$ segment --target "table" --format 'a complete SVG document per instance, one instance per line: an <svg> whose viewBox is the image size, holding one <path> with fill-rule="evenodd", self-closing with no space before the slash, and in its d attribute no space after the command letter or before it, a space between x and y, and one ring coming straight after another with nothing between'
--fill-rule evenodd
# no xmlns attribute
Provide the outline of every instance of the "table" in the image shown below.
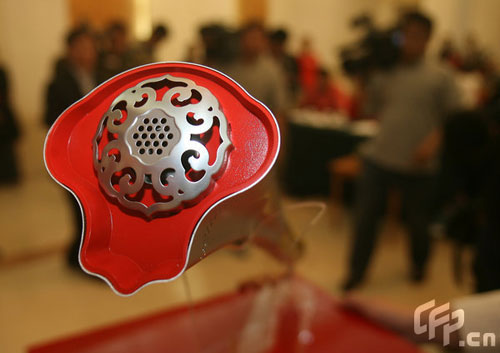
<svg viewBox="0 0 500 353"><path fill-rule="evenodd" d="M378 123L373 120L350 121L339 113L320 112L303 109L299 110L293 110L290 114L286 133L284 150L285 156L284 161L285 165L282 177L287 193L296 196L329 195L329 175L327 165L330 160L354 153L360 143L376 135L378 131Z"/></svg>

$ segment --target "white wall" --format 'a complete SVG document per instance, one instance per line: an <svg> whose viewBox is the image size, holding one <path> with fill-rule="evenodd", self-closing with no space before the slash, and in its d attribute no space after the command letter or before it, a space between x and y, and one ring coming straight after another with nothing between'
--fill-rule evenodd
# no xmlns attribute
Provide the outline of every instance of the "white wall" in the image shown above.
<svg viewBox="0 0 500 353"><path fill-rule="evenodd" d="M65 0L46 0L42 1L22 0L0 0L0 60L8 70L12 87L12 95L14 106L20 118L26 122L40 122L43 108L43 93L45 85L51 72L53 60L61 50L63 37L67 27L68 18Z"/></svg>
<svg viewBox="0 0 500 353"><path fill-rule="evenodd" d="M288 29L290 34L290 50L297 52L303 37L308 37L312 39L312 43L319 60L327 67L331 67L338 62L338 51L341 46L355 39L355 34L349 27L349 22L352 17L364 11L371 10L375 1L368 0L331 1L315 0L269 0L268 24L273 27L282 26Z"/></svg>
<svg viewBox="0 0 500 353"><path fill-rule="evenodd" d="M500 11L500 1L496 0L421 0L422 7L431 14L436 22L436 42L441 42L443 38L448 36L456 40L460 46L467 35L472 34L480 46L486 48L487 51L493 55L497 65L500 65L500 23L499 19Z"/></svg>

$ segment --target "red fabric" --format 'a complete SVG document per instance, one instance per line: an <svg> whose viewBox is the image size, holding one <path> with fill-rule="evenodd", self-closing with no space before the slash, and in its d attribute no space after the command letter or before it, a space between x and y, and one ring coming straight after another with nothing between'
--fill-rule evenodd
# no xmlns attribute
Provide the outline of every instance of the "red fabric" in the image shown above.
<svg viewBox="0 0 500 353"><path fill-rule="evenodd" d="M350 116L353 108L353 98L333 83L329 82L324 88L318 85L312 90L305 93L300 104L301 107L306 107L322 111L335 110L346 114Z"/></svg>
<svg viewBox="0 0 500 353"><path fill-rule="evenodd" d="M210 352L215 353L237 353L243 336L250 331L256 333L250 336L258 339L253 313L256 307L263 304L258 298L261 293L260 287L219 297L212 300L163 312L52 342L29 349L29 353L143 353L167 352L186 353ZM419 349L404 339L352 312L342 308L332 297L303 279L291 277L289 284L290 293L270 315L276 315L277 323L260 332L262 340L272 334L271 346L261 353L292 353L296 352L309 353L384 353L388 352L409 353L420 353ZM305 313L303 308L309 308L312 312ZM308 303L305 307L304 300Z"/></svg>

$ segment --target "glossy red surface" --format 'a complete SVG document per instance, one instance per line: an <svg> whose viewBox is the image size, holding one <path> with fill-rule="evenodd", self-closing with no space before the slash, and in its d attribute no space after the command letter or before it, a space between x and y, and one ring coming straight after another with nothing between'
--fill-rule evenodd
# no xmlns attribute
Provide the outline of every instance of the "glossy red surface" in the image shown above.
<svg viewBox="0 0 500 353"><path fill-rule="evenodd" d="M178 353L329 353L385 353L389 352L406 353L416 353L421 352L417 347L395 334L384 329L351 312L344 310L328 295L304 280L294 278L289 281L290 295L284 296L285 300L276 306L268 305L273 296L266 295L269 288L253 289L216 298L212 300L197 304L193 307L183 307L134 320L35 347L29 350L30 353L133 353L173 352ZM260 311L264 313L264 317L259 328L255 313ZM266 319L274 315L276 321ZM268 301L260 300L267 297Z"/></svg>
<svg viewBox="0 0 500 353"><path fill-rule="evenodd" d="M253 185L265 175L273 164L279 148L279 134L276 122L270 111L246 93L242 88L229 78L209 68L187 63L162 63L140 67L119 75L101 85L84 98L67 109L57 120L47 136L44 154L47 168L52 176L76 195L83 209L85 222L82 246L80 252L80 261L85 270L105 278L119 294L130 294L152 281L173 279L185 269L190 241L197 224L210 207L221 200ZM149 219L126 211L101 190L93 166L92 141L101 118L112 102L120 93L144 80L161 76L166 74L187 78L209 89L218 100L230 126L230 137L233 147L229 155L225 170L216 182L209 194L193 207L187 208L174 215Z"/></svg>

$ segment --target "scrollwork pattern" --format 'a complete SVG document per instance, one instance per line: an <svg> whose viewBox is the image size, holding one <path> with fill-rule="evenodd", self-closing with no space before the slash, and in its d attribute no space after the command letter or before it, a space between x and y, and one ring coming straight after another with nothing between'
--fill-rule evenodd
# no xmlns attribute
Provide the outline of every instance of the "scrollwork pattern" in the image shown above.
<svg viewBox="0 0 500 353"><path fill-rule="evenodd" d="M147 216L164 211L178 211L188 202L194 202L208 190L216 175L220 174L225 164L226 156L231 145L228 123L216 97L206 88L198 85L193 80L169 75L165 75L157 78L146 80L124 91L115 99L100 121L93 143L94 159L94 168L102 189L127 209L139 211ZM218 144L215 157L210 158L210 153L202 139L193 138L213 132L218 130ZM138 124L155 120L156 124L144 132L143 136L155 136L155 142L144 142L137 132ZM142 197L147 187L160 196L153 203L147 204ZM138 149L143 143L154 144L161 147L154 150L150 148ZM170 146L162 151L161 144L167 145L167 135ZM168 134L159 130L164 126L168 126ZM195 178L190 177L190 173L196 174Z"/></svg>

